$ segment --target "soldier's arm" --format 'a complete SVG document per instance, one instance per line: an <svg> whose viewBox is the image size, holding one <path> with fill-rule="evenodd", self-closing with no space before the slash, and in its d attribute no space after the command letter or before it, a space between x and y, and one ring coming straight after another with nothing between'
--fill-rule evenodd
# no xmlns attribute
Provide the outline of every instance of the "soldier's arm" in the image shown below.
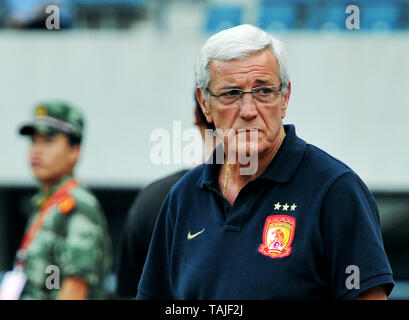
<svg viewBox="0 0 409 320"><path fill-rule="evenodd" d="M88 290L88 284L82 280L77 278L67 277L63 282L58 296L58 300L84 300L87 298Z"/></svg>
<svg viewBox="0 0 409 320"><path fill-rule="evenodd" d="M58 262L61 269L61 273L64 275L58 299L88 299L92 286L99 286L104 280L99 272L103 262L102 239L104 235L103 229L96 223L90 219L84 211L77 209L69 213L66 228L67 232L63 249L58 256Z"/></svg>

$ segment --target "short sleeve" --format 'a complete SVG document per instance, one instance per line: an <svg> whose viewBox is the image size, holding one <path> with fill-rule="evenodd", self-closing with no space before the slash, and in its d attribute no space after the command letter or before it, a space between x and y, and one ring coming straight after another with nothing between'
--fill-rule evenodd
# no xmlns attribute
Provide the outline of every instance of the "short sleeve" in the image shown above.
<svg viewBox="0 0 409 320"><path fill-rule="evenodd" d="M323 204L320 221L324 255L327 266L330 288L334 299L353 299L366 290L382 285L388 296L394 285L392 277L392 272L383 244L381 233L379 215L375 201L371 193L359 177L352 172L348 172L338 178L329 189Z"/></svg>
<svg viewBox="0 0 409 320"><path fill-rule="evenodd" d="M155 300L166 299L170 300L173 299L170 283L170 265L169 261L170 257L170 250L172 243L172 229L173 229L170 217L172 209L171 208L171 194L168 194L162 206L157 220L154 229L151 242L149 248L147 257L139 284L138 289L137 299L142 300L151 299Z"/></svg>
<svg viewBox="0 0 409 320"><path fill-rule="evenodd" d="M103 267L103 242L104 232L103 228L94 222L81 211L72 211L68 217L66 231L66 238L64 242L64 246L58 256L59 264L62 268L62 273L64 277L73 277L82 279L90 285L98 285L101 280L98 275L102 273L100 271Z"/></svg>

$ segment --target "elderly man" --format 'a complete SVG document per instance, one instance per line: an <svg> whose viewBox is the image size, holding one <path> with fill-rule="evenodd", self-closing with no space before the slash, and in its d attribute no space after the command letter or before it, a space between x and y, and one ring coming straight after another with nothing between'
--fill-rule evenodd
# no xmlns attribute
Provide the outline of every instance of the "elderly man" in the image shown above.
<svg viewBox="0 0 409 320"><path fill-rule="evenodd" d="M383 247L376 204L367 187L351 168L296 136L294 125L283 125L291 92L285 52L280 42L262 30L250 25L243 25L220 32L208 39L201 51L197 65L197 96L206 117L229 141L219 145L208 162L189 172L172 188L162 207L154 232L139 288L138 298L144 299L385 299L393 287L392 272ZM236 160L246 155L253 159L256 154L257 169L248 175L241 171L250 165ZM219 150L224 151L226 162L219 164L216 155Z"/></svg>

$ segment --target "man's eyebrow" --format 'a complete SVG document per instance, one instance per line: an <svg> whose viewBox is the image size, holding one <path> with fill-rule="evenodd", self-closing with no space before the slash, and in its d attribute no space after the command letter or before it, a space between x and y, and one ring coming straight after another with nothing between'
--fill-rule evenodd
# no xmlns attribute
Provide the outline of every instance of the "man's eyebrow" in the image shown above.
<svg viewBox="0 0 409 320"><path fill-rule="evenodd" d="M225 90L240 89L240 90L242 89L238 86L225 86L227 87L223 87L216 90Z"/></svg>
<svg viewBox="0 0 409 320"><path fill-rule="evenodd" d="M270 80L257 79L255 82L255 84L260 85L272 85L272 81ZM239 86L230 85L228 86L222 87L215 90L225 90L240 89L241 91L241 87Z"/></svg>
<svg viewBox="0 0 409 320"><path fill-rule="evenodd" d="M260 84L270 84L271 82L272 81L258 79L255 81L255 83Z"/></svg>

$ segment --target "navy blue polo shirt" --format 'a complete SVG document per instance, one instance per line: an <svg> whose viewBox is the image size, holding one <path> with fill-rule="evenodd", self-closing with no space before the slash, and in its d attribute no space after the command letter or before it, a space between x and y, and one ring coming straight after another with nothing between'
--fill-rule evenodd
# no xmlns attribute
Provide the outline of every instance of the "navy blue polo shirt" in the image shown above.
<svg viewBox="0 0 409 320"><path fill-rule="evenodd" d="M286 136L276 155L262 175L252 180L243 187L232 206L222 195L218 183L219 164L204 164L188 172L171 190L163 204L154 231L139 287L138 299L303 299L353 299L367 289L382 285L388 295L394 286L390 265L383 247L378 210L372 195L360 178L347 166L318 148L297 137L294 125L285 125Z"/></svg>

